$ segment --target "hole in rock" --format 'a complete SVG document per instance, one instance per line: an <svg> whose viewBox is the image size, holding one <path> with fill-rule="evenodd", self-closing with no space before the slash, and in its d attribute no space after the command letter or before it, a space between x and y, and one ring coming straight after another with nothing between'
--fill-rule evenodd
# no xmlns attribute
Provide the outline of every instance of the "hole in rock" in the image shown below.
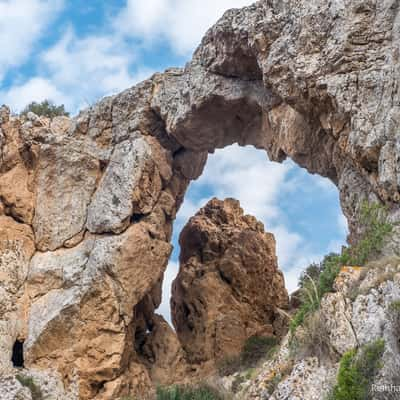
<svg viewBox="0 0 400 400"><path fill-rule="evenodd" d="M24 366L23 347L23 342L24 341L16 340L13 346L12 353L12 357L11 361L12 361L14 367L19 368L23 368Z"/></svg>
<svg viewBox="0 0 400 400"><path fill-rule="evenodd" d="M92 382L90 385L93 391L98 392L102 391L104 388L107 381L103 380L105 381L96 382Z"/></svg>
<svg viewBox="0 0 400 400"><path fill-rule="evenodd" d="M321 261L324 256L332 252L340 252L348 234L347 223L340 207L338 189L330 180L317 175L313 175L290 160L279 163L269 161L265 152L250 146L243 147L232 145L209 155L209 159L201 177L191 183L174 224L173 240L174 250L164 277L163 288L163 300L158 312L171 323L170 306L171 287L179 269L179 255L180 251L178 239L182 229L191 217L212 198L216 197L222 200L229 197L239 200L245 214L251 214L264 224L266 231L275 235L279 268L284 272L286 288L290 294L296 290L299 276L310 263Z"/></svg>

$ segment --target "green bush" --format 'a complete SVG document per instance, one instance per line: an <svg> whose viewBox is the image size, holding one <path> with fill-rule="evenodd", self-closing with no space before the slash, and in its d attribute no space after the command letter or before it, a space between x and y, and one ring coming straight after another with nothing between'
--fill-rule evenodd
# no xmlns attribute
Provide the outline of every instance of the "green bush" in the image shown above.
<svg viewBox="0 0 400 400"><path fill-rule="evenodd" d="M324 257L323 261L315 267L316 264L311 264L314 274L313 277L307 273L308 268L301 278L301 292L302 304L294 316L290 323L290 331L294 333L298 326L302 325L306 317L315 311L319 309L321 298L327 293L333 291L333 284L345 260L344 256L332 253ZM318 274L315 273L318 269Z"/></svg>
<svg viewBox="0 0 400 400"><path fill-rule="evenodd" d="M346 256L342 254L342 255L332 253L325 257L323 261L323 266L321 274L319 275L318 286L318 290L320 298L325 294L333 291L333 285L339 273L342 266L346 264Z"/></svg>
<svg viewBox="0 0 400 400"><path fill-rule="evenodd" d="M363 233L355 245L348 251L350 259L349 262L350 265L363 265L373 257L376 257L380 252L386 239L393 231L393 224L388 221L388 215L386 207L378 203L370 203L367 201L363 201L359 214L359 222L363 229Z"/></svg>
<svg viewBox="0 0 400 400"><path fill-rule="evenodd" d="M393 301L389 306L389 311L395 313L399 313L400 315L400 300L395 300L397 301Z"/></svg>
<svg viewBox="0 0 400 400"><path fill-rule="evenodd" d="M358 216L360 224L363 228L363 232L356 244L351 247L343 249L342 254L338 254L332 253L326 256L320 264L313 263L303 272L299 279L299 285L301 293L302 304L290 323L290 330L293 334L298 326L302 325L306 317L315 311L319 309L321 298L327 293L333 291L333 285L342 265L363 265L372 257L376 256L381 250L385 240L393 231L393 225L389 222L386 208L380 204L364 201L361 206L360 211Z"/></svg>
<svg viewBox="0 0 400 400"><path fill-rule="evenodd" d="M273 351L277 348L278 342L277 338L273 337L251 336L245 343L243 347L241 352L241 356L242 366L247 369L253 367L262 359L266 357L271 356Z"/></svg>
<svg viewBox="0 0 400 400"><path fill-rule="evenodd" d="M190 386L183 386L161 387L157 388L157 400L223 400L223 396L214 389L207 385L201 385L196 387Z"/></svg>
<svg viewBox="0 0 400 400"><path fill-rule="evenodd" d="M64 105L60 105L58 106L48 100L44 100L41 103L33 102L26 106L24 110L21 113L21 115L27 115L30 111L39 116L44 116L49 118L53 118L57 116L69 116L69 113L65 111Z"/></svg>
<svg viewBox="0 0 400 400"><path fill-rule="evenodd" d="M226 357L219 361L217 368L220 376L226 376L231 375L239 371L242 371L256 366L260 360L271 356L273 352L277 347L279 341L274 337L252 336L245 342L239 355Z"/></svg>
<svg viewBox="0 0 400 400"><path fill-rule="evenodd" d="M396 333L400 331L400 300L395 300L397 301L394 301L390 304L388 309L389 313L389 319L392 323L393 331Z"/></svg>
<svg viewBox="0 0 400 400"><path fill-rule="evenodd" d="M304 288L308 283L310 279L317 281L321 272L321 263L311 263L301 274L299 278L298 284L299 288Z"/></svg>
<svg viewBox="0 0 400 400"><path fill-rule="evenodd" d="M370 388L374 378L381 367L381 359L384 351L385 343L381 338L364 346L357 351L353 350L346 352L341 359L337 380L337 382L328 398L330 400L367 400L371 398Z"/></svg>
<svg viewBox="0 0 400 400"><path fill-rule="evenodd" d="M22 386L26 387L30 390L32 398L32 400L41 400L43 399L43 395L40 388L36 385L32 377L30 377L18 374L17 376L16 374L16 379L20 382Z"/></svg>
<svg viewBox="0 0 400 400"><path fill-rule="evenodd" d="M326 357L333 359L338 358L330 342L330 331L327 326L326 321L321 312L321 310L317 310L306 317L302 325L302 331L298 334L292 336L289 345L290 354L293 359L302 359L310 357L316 357L320 360Z"/></svg>

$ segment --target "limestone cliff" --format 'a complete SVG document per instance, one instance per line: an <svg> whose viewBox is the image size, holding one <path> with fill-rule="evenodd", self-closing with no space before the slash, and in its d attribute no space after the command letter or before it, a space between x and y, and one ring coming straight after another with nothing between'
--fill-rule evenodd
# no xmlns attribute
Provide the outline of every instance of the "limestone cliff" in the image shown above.
<svg viewBox="0 0 400 400"><path fill-rule="evenodd" d="M241 378L240 373L220 379L223 387L229 388L233 399L265 400L312 400L329 399L329 394L336 382L340 359L348 350L359 349L377 340L385 340L379 371L368 383L383 388L386 384L386 390L372 390L366 398L375 400L398 399L398 391L387 389L391 385L400 387L400 350L398 338L400 307L392 305L400 303L400 259L395 257L381 259L367 268L343 268L335 282L335 292L327 294L322 300L320 310L310 319L311 324L298 329L294 338L290 332L282 342L278 350L272 357L259 367L251 379ZM241 383L232 390L235 380ZM362 398L349 396L344 398Z"/></svg>
<svg viewBox="0 0 400 400"><path fill-rule="evenodd" d="M190 181L201 175L209 151L237 142L266 150L271 160L280 162L288 156L310 172L329 177L339 188L342 208L350 224L352 241L361 232L355 216L363 199L380 202L388 207L392 220L399 220L399 79L399 3L395 0L314 0L263 0L241 10L230 10L207 34L186 68L167 70L115 96L105 98L73 119L58 117L50 120L30 114L26 119L12 116L7 107L0 108L0 292L0 339L3 398L12 398L23 390L15 380L11 366L11 352L16 341L24 342L25 366L43 382L57 381L46 393L54 398L111 399L127 394L147 396L151 394L150 375L132 344L152 324L153 312L160 303L160 287L171 250L170 242L172 223ZM388 254L399 245L397 232L385 250Z"/></svg>

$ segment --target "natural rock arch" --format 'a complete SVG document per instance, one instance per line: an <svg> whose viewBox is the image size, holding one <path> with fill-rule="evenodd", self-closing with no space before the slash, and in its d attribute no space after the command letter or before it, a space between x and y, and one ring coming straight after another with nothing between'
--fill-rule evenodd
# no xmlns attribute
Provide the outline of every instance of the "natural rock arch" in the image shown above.
<svg viewBox="0 0 400 400"><path fill-rule="evenodd" d="M12 307L5 307L0 317L7 334L0 345L10 351L16 337L24 339L25 365L50 370L57 369L66 383L77 382L81 399L105 399L128 392L147 393L150 385L148 374L131 345L136 331L147 326L160 300L160 286L171 249L169 244L173 220L189 182L200 175L210 151L233 143L250 144L266 150L271 160L281 161L288 156L310 172L329 177L339 188L342 208L349 221L351 236L357 235L359 229L355 216L363 198L387 203L392 218L397 219L399 206L398 127L399 122L398 63L399 14L397 1L321 1L264 0L241 10L231 10L209 31L189 64L183 69L171 69L115 96L106 98L74 119L56 118L51 121L30 115L25 122L11 116L5 107L0 112L0 211L4 235L20 243L29 242L22 251L10 245L5 251L15 255L16 269L26 281L24 288L6 295Z"/></svg>

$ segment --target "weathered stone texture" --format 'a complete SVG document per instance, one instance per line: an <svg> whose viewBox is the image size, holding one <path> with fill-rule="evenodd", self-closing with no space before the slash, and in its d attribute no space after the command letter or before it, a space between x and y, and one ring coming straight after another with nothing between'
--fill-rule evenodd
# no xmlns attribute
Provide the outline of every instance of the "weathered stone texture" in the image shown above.
<svg viewBox="0 0 400 400"><path fill-rule="evenodd" d="M282 273L278 270L274 238L272 234L264 232L264 226L253 217L243 214L238 201L231 199L223 201L213 199L192 218L184 228L180 236L181 253L179 274L173 284L171 301L173 321L178 337L192 362L215 361L227 356L237 354L241 349L246 339L254 335L272 335L277 334L274 323L278 316L277 308L288 308L288 298Z"/></svg>
<svg viewBox="0 0 400 400"><path fill-rule="evenodd" d="M266 150L271 160L281 162L288 156L310 172L330 178L338 186L342 208L349 222L351 240L358 236L360 228L355 217L363 199L385 203L394 222L400 219L400 180L398 127L400 123L399 66L400 13L398 1L318 0L263 0L240 10L230 10L208 31L193 58L183 69L170 69L114 96L108 97L71 119L58 117L51 120L30 113L25 117L13 117L6 106L0 107L0 241L17 240L19 248L1 245L0 258L10 260L1 265L0 329L8 333L0 337L1 365L9 364L9 354L14 338L26 339L25 350L30 367L58 369L64 379L78 385L83 399L105 399L130 392L145 393L151 389L149 372L132 348L136 332L145 329L151 318L139 314L139 305L147 304L146 313L150 315L159 304L159 287L169 254L172 223L190 181L201 175L209 152L236 142ZM224 264L223 273L243 276L232 265ZM396 247L400 236L397 232L387 253ZM77 376L66 373L66 365L74 365ZM245 249L253 257L251 248Z"/></svg>

